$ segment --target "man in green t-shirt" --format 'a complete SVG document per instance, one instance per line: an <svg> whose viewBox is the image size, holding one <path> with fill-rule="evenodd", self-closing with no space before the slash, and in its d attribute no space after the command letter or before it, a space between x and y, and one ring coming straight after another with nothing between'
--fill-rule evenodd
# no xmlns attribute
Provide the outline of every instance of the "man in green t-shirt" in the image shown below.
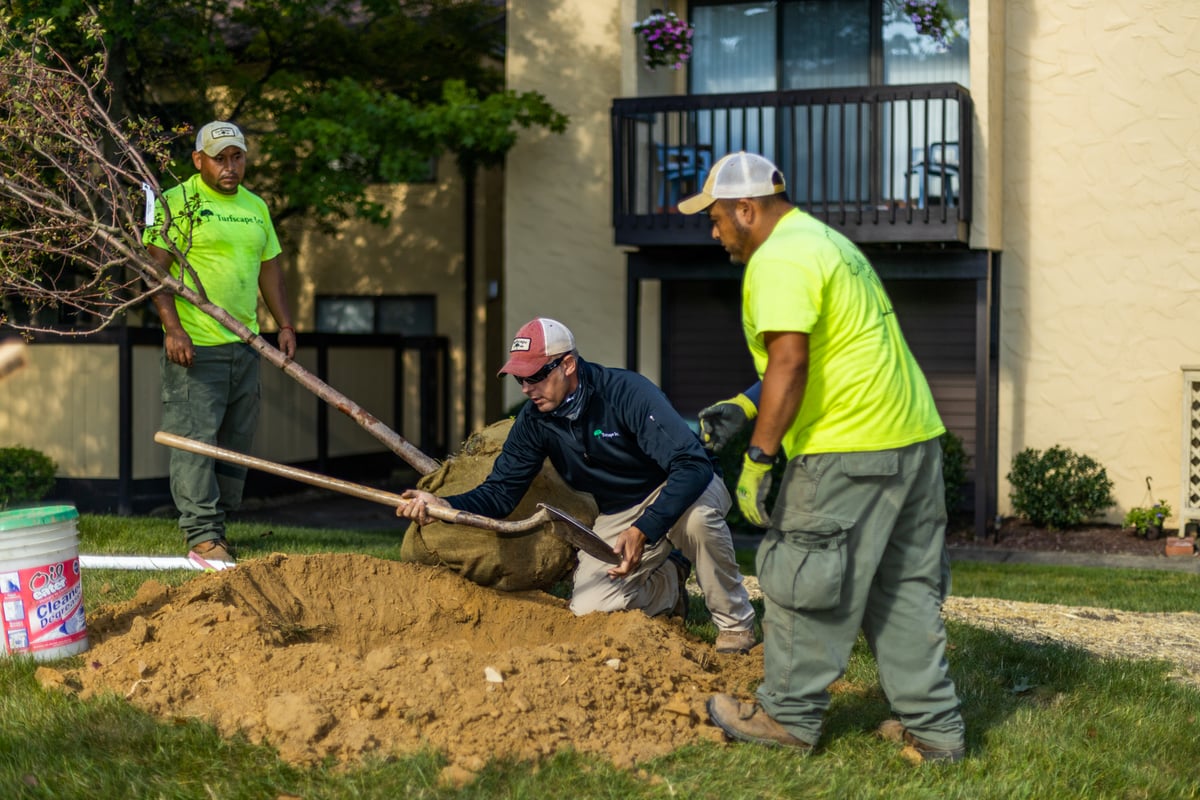
<svg viewBox="0 0 1200 800"><path fill-rule="evenodd" d="M945 629L939 612L949 587L940 435L945 431L924 375L909 350L880 279L862 252L847 238L789 203L781 171L762 156L741 152L725 156L714 165L701 192L679 203L680 213L708 212L713 233L736 263L744 264L742 318L744 332L761 382L750 391L701 412L702 438L713 449L724 445L740 423L755 420L737 489L738 504L748 521L767 529L757 555L757 572L764 595L764 681L752 703L722 693L708 700L709 717L733 738L811 751L819 740L829 700L828 686L843 675L860 628L878 663L881 685L897 718L883 721L879 734L912 745L924 760L958 761L964 755L965 741L959 698L947 673ZM772 513L765 509L773 462L782 454L788 461Z"/></svg>
<svg viewBox="0 0 1200 800"><path fill-rule="evenodd" d="M259 290L279 329L278 347L289 359L295 356L296 343L279 256L281 248L265 201L242 186L246 165L246 141L240 129L230 122L214 121L199 129L192 161L198 173L162 195L171 219L164 232L165 210L158 207L154 226L147 229L143 239L156 262L194 289L202 288L208 299L258 334L257 304ZM161 361L164 431L243 452L250 449L259 413L259 355L232 332L182 298L158 292L153 298L164 329L164 350ZM233 562L233 557L225 536L226 513L240 506L247 469L180 450L171 450L169 482L188 549L206 562ZM176 253L182 254L201 285L178 264Z"/></svg>

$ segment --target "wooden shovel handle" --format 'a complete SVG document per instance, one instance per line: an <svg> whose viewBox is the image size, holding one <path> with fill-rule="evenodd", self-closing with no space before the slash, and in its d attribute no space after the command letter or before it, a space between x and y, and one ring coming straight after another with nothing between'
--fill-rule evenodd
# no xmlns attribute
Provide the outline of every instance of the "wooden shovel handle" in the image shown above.
<svg viewBox="0 0 1200 800"><path fill-rule="evenodd" d="M236 464L392 507L407 505L408 501L399 494L327 476L248 455L159 430L153 438L157 443L201 455ZM428 515L443 522L480 528L502 533L520 533L533 530L550 521L549 514L542 510L523 520L497 520L468 512L446 507L426 506Z"/></svg>

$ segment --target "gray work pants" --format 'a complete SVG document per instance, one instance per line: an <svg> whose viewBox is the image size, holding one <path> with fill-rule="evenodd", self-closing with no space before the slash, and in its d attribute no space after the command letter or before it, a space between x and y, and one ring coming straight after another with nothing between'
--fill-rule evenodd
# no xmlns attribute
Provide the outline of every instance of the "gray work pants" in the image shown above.
<svg viewBox="0 0 1200 800"><path fill-rule="evenodd" d="M918 738L934 747L950 749L964 745L964 728L954 684L948 676L945 655L946 637L940 610L949 588L949 565L944 538L946 520L940 446L937 438L899 449L867 453L833 453L796 457L787 466L769 528L757 553L757 571L764 594L764 680L756 696L769 715L796 736L813 745L818 741L829 700L828 686L843 675L858 632L861 628L877 661L881 685L897 717Z"/></svg>

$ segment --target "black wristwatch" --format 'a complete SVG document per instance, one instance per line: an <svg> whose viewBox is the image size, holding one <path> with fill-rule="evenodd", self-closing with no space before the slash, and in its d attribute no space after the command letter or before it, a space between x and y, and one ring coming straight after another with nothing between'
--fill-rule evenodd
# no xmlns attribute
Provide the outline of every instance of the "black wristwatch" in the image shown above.
<svg viewBox="0 0 1200 800"><path fill-rule="evenodd" d="M747 457L753 462L760 464L773 464L776 459L776 455L768 455L760 448L756 446L749 446L746 452Z"/></svg>

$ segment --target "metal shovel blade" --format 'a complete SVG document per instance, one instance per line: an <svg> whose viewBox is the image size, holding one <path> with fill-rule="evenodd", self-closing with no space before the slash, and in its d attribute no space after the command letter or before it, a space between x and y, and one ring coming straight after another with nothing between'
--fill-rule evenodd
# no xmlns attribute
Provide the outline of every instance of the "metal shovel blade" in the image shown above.
<svg viewBox="0 0 1200 800"><path fill-rule="evenodd" d="M604 562L612 564L620 564L621 558L605 542L590 529L568 513L543 503L539 503L538 507L545 510L553 519L565 523L564 527L554 532L561 533L563 539L573 546Z"/></svg>

